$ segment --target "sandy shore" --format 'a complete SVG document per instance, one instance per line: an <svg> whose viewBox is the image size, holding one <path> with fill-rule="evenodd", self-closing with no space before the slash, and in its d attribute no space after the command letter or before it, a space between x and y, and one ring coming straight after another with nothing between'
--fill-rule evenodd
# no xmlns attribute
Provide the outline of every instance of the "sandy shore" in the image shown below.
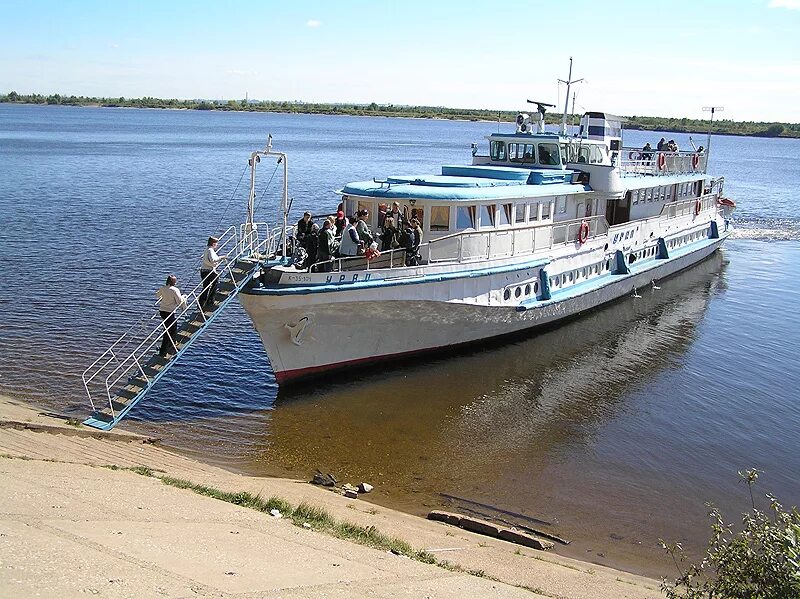
<svg viewBox="0 0 800 599"><path fill-rule="evenodd" d="M660 598L658 581L528 548L345 497L303 481L243 476L167 451L149 439L120 430L103 434L10 399L0 397L0 589L0 597L84 597L88 594L109 597L465 597ZM266 498L276 496L296 506L303 502L323 508L338 520L378 529L455 566L449 569L375 549L245 507L165 484L160 478L169 476L229 492L246 492Z"/></svg>

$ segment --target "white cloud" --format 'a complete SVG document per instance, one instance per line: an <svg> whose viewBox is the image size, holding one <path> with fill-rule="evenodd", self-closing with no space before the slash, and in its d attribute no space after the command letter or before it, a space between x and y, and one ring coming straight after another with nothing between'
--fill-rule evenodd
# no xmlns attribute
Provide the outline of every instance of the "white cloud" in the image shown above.
<svg viewBox="0 0 800 599"><path fill-rule="evenodd" d="M321 21L313 19L306 22L306 26L310 28L317 28L321 26L322 25ZM782 1L780 0L772 0L775 1ZM800 2L800 0L796 1Z"/></svg>
<svg viewBox="0 0 800 599"><path fill-rule="evenodd" d="M783 8L791 10L800 10L800 0L770 0L767 8Z"/></svg>

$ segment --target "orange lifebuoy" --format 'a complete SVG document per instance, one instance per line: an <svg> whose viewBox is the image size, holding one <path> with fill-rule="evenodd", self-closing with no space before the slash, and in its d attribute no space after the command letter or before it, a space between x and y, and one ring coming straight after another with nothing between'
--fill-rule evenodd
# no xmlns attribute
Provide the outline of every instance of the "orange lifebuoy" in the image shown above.
<svg viewBox="0 0 800 599"><path fill-rule="evenodd" d="M732 200L728 198L721 197L717 199L717 203L720 205L728 207L735 208L736 206L735 202Z"/></svg>
<svg viewBox="0 0 800 599"><path fill-rule="evenodd" d="M579 231L578 238L579 244L584 244L588 240L589 234L589 225L587 221L582 221Z"/></svg>
<svg viewBox="0 0 800 599"><path fill-rule="evenodd" d="M380 252L370 247L366 249L365 254L366 259L371 262L371 261L379 256L380 256Z"/></svg>
<svg viewBox="0 0 800 599"><path fill-rule="evenodd" d="M664 170L666 163L666 158L664 153L660 153L658 159L657 163L659 171L660 170Z"/></svg>
<svg viewBox="0 0 800 599"><path fill-rule="evenodd" d="M695 205L695 215L699 215L702 209L702 204L700 199L697 199Z"/></svg>
<svg viewBox="0 0 800 599"><path fill-rule="evenodd" d="M694 154L692 157L692 167L696 170L700 162L700 158L699 154Z"/></svg>

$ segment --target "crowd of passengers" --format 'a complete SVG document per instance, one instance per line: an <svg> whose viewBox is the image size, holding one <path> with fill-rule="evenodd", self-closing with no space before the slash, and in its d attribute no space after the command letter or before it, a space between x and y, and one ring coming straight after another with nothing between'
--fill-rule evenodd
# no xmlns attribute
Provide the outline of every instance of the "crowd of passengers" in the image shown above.
<svg viewBox="0 0 800 599"><path fill-rule="evenodd" d="M337 215L330 215L323 218L321 225L314 221L310 212L306 211L296 225L294 253L295 265L302 269L310 269L316 272L330 272L333 268L333 261L338 258L365 256L369 262L384 252L399 250L404 252L404 262L406 266L417 266L420 260L419 247L422 241L422 227L414 209L409 217L401 211L398 203L394 201L390 210L382 204L378 217L378 231L371 231L367 222L369 215L368 210L362 209L355 214L346 218L341 203Z"/></svg>
<svg viewBox="0 0 800 599"><path fill-rule="evenodd" d="M655 150L654 150L648 141L642 149L641 160L653 160L654 154L656 152L664 152L677 153L679 150L678 146L674 139L668 140L667 142L663 136L658 143ZM698 155L702 155L704 152L704 148L701 144L695 151Z"/></svg>

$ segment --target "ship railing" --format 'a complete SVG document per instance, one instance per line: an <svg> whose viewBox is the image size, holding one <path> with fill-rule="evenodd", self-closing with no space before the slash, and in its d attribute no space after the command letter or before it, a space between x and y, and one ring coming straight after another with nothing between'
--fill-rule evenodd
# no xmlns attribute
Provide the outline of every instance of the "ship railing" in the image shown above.
<svg viewBox="0 0 800 599"><path fill-rule="evenodd" d="M588 239L605 234L609 227L604 215L597 215L588 217L555 223L540 223L523 227L510 227L506 229L492 229L460 232L434 239L420 248L423 262L433 263L448 262L466 262L474 260L492 259L532 254L541 250L578 242L584 222L588 227Z"/></svg>
<svg viewBox="0 0 800 599"><path fill-rule="evenodd" d="M715 193L708 193L697 197L666 204L663 206L658 218L667 219L679 218L689 216L695 216L702 212L713 209L718 211L719 207L717 201L718 195Z"/></svg>
<svg viewBox="0 0 800 599"><path fill-rule="evenodd" d="M480 260L529 255L542 250L579 242L581 228L585 223L588 227L588 239L606 234L609 226L604 214L554 223L539 223L522 227L464 231L437 238L418 247L419 264L451 262L459 263ZM407 251L403 248L382 252L374 260L368 260L365 255L340 257L318 262L309 267L311 272L337 272L357 270L375 270L392 269L406 266Z"/></svg>
<svg viewBox="0 0 800 599"><path fill-rule="evenodd" d="M707 168L708 154L691 151L665 152L656 150L644 151L640 148L624 147L621 151L620 172L623 176L640 175L665 175L695 173L705 173Z"/></svg>
<svg viewBox="0 0 800 599"><path fill-rule="evenodd" d="M154 376L153 371L148 374L147 366L165 334L169 336L174 346L178 347L183 340L171 337L156 305L154 312L139 321L122 335L82 373L82 381L93 410L100 410L99 399L107 401L113 418L117 415L112 400L119 390L125 387L131 379L140 378L150 385ZM275 253L270 251L278 242L274 229L268 232L265 224L264 227L251 227L241 236L235 227L231 227L219 237L217 253L223 259L217 268L221 279L234 280L234 268L240 260L257 260ZM202 281L185 294L185 302L170 314L176 319L178 331L188 319L199 319L203 327L208 319L200 304L200 299L210 284Z"/></svg>

